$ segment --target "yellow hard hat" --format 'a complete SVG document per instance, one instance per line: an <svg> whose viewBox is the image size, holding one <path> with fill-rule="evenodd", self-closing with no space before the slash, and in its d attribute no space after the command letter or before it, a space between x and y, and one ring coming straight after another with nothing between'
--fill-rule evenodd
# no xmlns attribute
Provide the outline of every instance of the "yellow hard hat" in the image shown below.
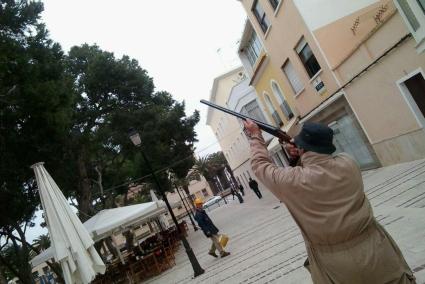
<svg viewBox="0 0 425 284"><path fill-rule="evenodd" d="M203 204L203 202L200 198L196 198L194 201L195 206L196 205L201 204Z"/></svg>

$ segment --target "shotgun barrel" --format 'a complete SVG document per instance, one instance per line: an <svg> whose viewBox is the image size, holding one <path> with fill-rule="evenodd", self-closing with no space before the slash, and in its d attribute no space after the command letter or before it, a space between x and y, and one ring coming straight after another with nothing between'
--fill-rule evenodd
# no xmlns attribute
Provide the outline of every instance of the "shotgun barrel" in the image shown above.
<svg viewBox="0 0 425 284"><path fill-rule="evenodd" d="M268 124L231 110L220 106L205 100L201 100L200 102L209 106L216 109L237 117L243 120L249 119L253 121L258 125L260 129L278 138L282 141L293 144L291 141L293 139L287 133L283 131L279 128ZM299 157L290 157L286 152L284 148L282 147L283 152L289 162L290 166L298 166Z"/></svg>
<svg viewBox="0 0 425 284"><path fill-rule="evenodd" d="M200 102L209 106L216 109L237 117L243 120L245 120L249 119L256 123L259 127L262 130L278 138L279 138L285 142L290 143L291 137L279 128L250 117L231 110L220 106L205 100L201 100Z"/></svg>

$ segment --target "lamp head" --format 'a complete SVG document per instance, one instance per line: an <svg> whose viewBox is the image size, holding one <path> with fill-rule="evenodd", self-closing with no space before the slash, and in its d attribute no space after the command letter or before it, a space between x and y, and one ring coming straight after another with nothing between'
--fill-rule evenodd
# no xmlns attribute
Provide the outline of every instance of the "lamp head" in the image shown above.
<svg viewBox="0 0 425 284"><path fill-rule="evenodd" d="M140 146L141 144L141 139L139 133L133 128L132 127L129 131L128 135L130 139L135 146Z"/></svg>

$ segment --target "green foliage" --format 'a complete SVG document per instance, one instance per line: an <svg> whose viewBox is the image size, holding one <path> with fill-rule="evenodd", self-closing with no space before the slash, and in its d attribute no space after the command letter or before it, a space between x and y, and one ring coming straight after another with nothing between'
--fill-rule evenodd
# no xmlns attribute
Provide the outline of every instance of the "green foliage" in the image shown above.
<svg viewBox="0 0 425 284"><path fill-rule="evenodd" d="M228 164L226 159L225 159L224 155L220 150L219 152L213 153L207 156L198 158L195 163L195 168L194 166L195 172L196 172L202 175L208 180L212 180L214 176L219 175Z"/></svg>
<svg viewBox="0 0 425 284"><path fill-rule="evenodd" d="M47 37L47 33L43 25L38 22L43 6L40 2L17 1L6 1L1 4L0 15L0 125L1 132L0 141L0 228L11 224L17 227L20 223L30 221L38 202L38 196L33 179L33 173L29 166L36 162L44 161L54 169L61 162L62 142L65 140L70 121L72 94L72 82L65 72L64 56L59 45L54 43Z"/></svg>
<svg viewBox="0 0 425 284"><path fill-rule="evenodd" d="M194 173L202 174L208 182L213 191L216 193L219 191L215 186L215 182L214 179L217 178L221 181L222 185L226 188L226 187L230 186L228 179L224 172L225 168L229 173L231 178L236 185L236 180L230 167L223 153L220 151L209 155L205 157L201 157L195 161Z"/></svg>
<svg viewBox="0 0 425 284"><path fill-rule="evenodd" d="M139 131L142 139L142 148L155 170L162 169L180 160L185 159L173 167L173 171L185 176L193 164L193 143L196 141L194 127L199 120L199 113L195 112L192 116L187 117L185 113L185 104L174 101L171 95L165 91L154 92L153 80L147 75L147 71L141 68L137 61L126 56L117 59L112 53L103 51L97 46L84 45L71 48L68 59L68 70L74 79L77 96L74 109L74 121L70 139L72 152L70 164L75 164L71 170L78 179L95 180L102 176L102 186L107 188L150 174L139 149L132 145L128 137L128 130L133 127ZM71 186L67 189L78 198L79 205L82 198L96 199L101 190L98 183L92 183L84 188L80 183L79 188L72 193L75 188ZM162 186L166 190L170 189L165 171L157 174ZM125 194L129 186L123 186L103 195L103 199L109 194ZM152 178L144 181L152 183ZM79 208L85 211L91 208ZM100 171L93 171L94 166ZM67 183L71 185L76 183Z"/></svg>
<svg viewBox="0 0 425 284"><path fill-rule="evenodd" d="M97 209L114 206L115 195L127 193L129 183L143 176L150 175L150 171L141 155L141 149L133 146L126 135L131 126L139 131L142 139L142 149L156 171L171 166L171 170L177 177L185 177L194 164L193 145L197 140L194 128L200 119L197 111L188 117L185 112L185 102L176 102L168 92L155 90L153 80L137 61L126 56L117 59L113 53L101 50L98 46L85 45L73 47L66 56L58 44L49 39L48 33L39 18L44 6L40 2L17 0L0 1L0 237L7 237L14 242L13 249L24 265L15 267L21 271L15 271L24 283L28 283L28 255L30 250L25 239L25 228L33 225L32 218L40 203L33 172L28 166L43 160L47 169L64 192L77 199L79 210L86 213L94 213L93 202L99 202ZM163 190L172 190L166 171L161 171L157 174ZM135 182L152 184L152 177Z"/></svg>
<svg viewBox="0 0 425 284"><path fill-rule="evenodd" d="M42 3L30 1L0 1L0 233L3 245L7 239L6 247L0 251L0 261L2 268L9 277L18 276L23 283L31 283L31 270L28 263L30 251L26 242L23 227L33 226L32 220L34 212L39 205L39 199L33 171L28 167L36 162L44 161L49 168L53 169L53 175L62 162L63 153L62 148L67 135L71 120L72 92L72 80L65 72L64 55L59 45L51 41L43 24L39 22L40 14L43 9Z"/></svg>
<svg viewBox="0 0 425 284"><path fill-rule="evenodd" d="M51 244L49 235L47 234L43 234L41 235L33 241L34 246L39 250L41 251L45 250L49 248Z"/></svg>
<svg viewBox="0 0 425 284"><path fill-rule="evenodd" d="M2 270L7 279L13 279L15 276L12 270L13 269L18 270L19 270L19 255L22 251L20 247L18 247L18 253L15 252L12 245L8 245L0 251L0 258L4 259L4 261L7 261L10 266L12 269L11 269L2 264Z"/></svg>

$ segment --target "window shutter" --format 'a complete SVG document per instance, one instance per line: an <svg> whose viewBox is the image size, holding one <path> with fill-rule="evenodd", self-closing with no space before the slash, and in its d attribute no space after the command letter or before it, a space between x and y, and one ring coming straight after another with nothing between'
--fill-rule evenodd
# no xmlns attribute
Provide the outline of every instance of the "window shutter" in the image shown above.
<svg viewBox="0 0 425 284"><path fill-rule="evenodd" d="M289 81L293 89L295 94L299 93L303 88L303 84L299 77L298 76L291 62L290 61L286 61L288 62L283 66L283 70Z"/></svg>

